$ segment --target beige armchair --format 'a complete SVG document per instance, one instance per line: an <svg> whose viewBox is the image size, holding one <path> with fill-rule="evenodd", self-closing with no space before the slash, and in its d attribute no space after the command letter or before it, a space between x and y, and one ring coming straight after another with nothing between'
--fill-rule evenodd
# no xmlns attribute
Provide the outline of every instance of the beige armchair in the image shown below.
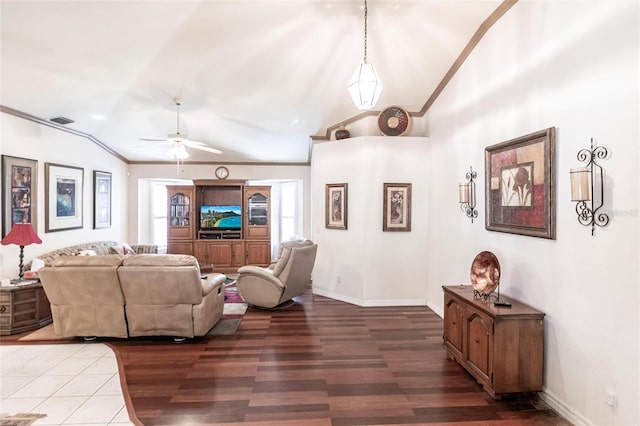
<svg viewBox="0 0 640 426"><path fill-rule="evenodd" d="M281 244L278 260L267 268L263 268L255 266L244 266L238 269L237 287L240 295L249 305L264 308L274 308L303 293L310 282L318 245L308 240L303 241L289 241Z"/></svg>

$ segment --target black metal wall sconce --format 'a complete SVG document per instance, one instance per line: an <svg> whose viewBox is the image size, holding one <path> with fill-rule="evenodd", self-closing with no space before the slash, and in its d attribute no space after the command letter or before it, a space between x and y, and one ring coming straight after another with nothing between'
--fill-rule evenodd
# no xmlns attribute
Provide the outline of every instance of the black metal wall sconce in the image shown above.
<svg viewBox="0 0 640 426"><path fill-rule="evenodd" d="M609 215L598 211L604 205L604 186L603 169L597 162L598 159L605 159L608 155L608 151L606 147L601 146L594 148L594 139L591 138L590 149L583 149L578 152L577 157L579 161L587 163L585 167L574 168L570 169L571 185L571 197L572 201L577 201L576 208L579 223L585 226L591 226L591 232L593 237L596 224L602 228L609 223Z"/></svg>
<svg viewBox="0 0 640 426"><path fill-rule="evenodd" d="M459 202L462 210L471 221L473 223L474 218L478 218L478 211L475 209L476 205L476 198L475 179L477 178L477 174L470 165L470 171L466 173L465 177L467 181L464 183L459 184Z"/></svg>

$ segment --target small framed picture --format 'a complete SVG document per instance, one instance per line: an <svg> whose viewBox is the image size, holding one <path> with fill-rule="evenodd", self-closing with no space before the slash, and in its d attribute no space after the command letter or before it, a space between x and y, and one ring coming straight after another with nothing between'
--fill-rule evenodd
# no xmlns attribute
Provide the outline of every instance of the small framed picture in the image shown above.
<svg viewBox="0 0 640 426"><path fill-rule="evenodd" d="M45 218L45 232L53 232L66 230L83 228L83 201L84 169L82 168L50 163L45 163L45 207L46 211Z"/></svg>
<svg viewBox="0 0 640 426"><path fill-rule="evenodd" d="M2 155L2 236L4 237L11 229L14 224L19 223L31 223L37 233L37 174L38 164L37 160Z"/></svg>
<svg viewBox="0 0 640 426"><path fill-rule="evenodd" d="M336 229L347 230L347 210L348 206L347 201L347 193L348 183L340 183L338 184L327 184L325 192L325 227L329 229Z"/></svg>
<svg viewBox="0 0 640 426"><path fill-rule="evenodd" d="M383 231L411 231L411 183L383 183Z"/></svg>
<svg viewBox="0 0 640 426"><path fill-rule="evenodd" d="M93 205L94 211L94 223L93 228L96 229L111 228L111 205L112 183L112 173L94 170L93 175L93 191L94 201Z"/></svg>

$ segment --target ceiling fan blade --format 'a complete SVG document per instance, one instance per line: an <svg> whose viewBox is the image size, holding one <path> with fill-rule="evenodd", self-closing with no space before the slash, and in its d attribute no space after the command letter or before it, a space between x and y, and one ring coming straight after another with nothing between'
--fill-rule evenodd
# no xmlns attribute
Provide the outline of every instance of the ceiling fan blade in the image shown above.
<svg viewBox="0 0 640 426"><path fill-rule="evenodd" d="M213 153L216 154L222 154L223 152L217 149L212 148L207 146L195 145L193 145L185 144L191 148L200 150Z"/></svg>
<svg viewBox="0 0 640 426"><path fill-rule="evenodd" d="M144 138L140 138L138 139L142 141L159 142L172 143L171 141L167 141L167 139L152 139Z"/></svg>
<svg viewBox="0 0 640 426"><path fill-rule="evenodd" d="M197 146L195 145L202 146L207 146L208 144L204 142L191 140L185 140L184 143L185 145L190 146Z"/></svg>

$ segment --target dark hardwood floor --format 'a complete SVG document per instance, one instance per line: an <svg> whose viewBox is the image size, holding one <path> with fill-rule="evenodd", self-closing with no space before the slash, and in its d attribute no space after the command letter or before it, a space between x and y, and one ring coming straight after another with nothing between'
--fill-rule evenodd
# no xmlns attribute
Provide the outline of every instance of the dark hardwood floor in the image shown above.
<svg viewBox="0 0 640 426"><path fill-rule="evenodd" d="M569 425L534 394L493 401L457 363L448 359L442 345L442 319L426 307L397 307L365 308L313 295L308 292L287 310L266 311L249 308L236 335L219 336L178 344L165 340L133 340L108 344L116 350L130 409L142 425L218 425L222 424L263 425L391 425L414 424L521 425Z"/></svg>

